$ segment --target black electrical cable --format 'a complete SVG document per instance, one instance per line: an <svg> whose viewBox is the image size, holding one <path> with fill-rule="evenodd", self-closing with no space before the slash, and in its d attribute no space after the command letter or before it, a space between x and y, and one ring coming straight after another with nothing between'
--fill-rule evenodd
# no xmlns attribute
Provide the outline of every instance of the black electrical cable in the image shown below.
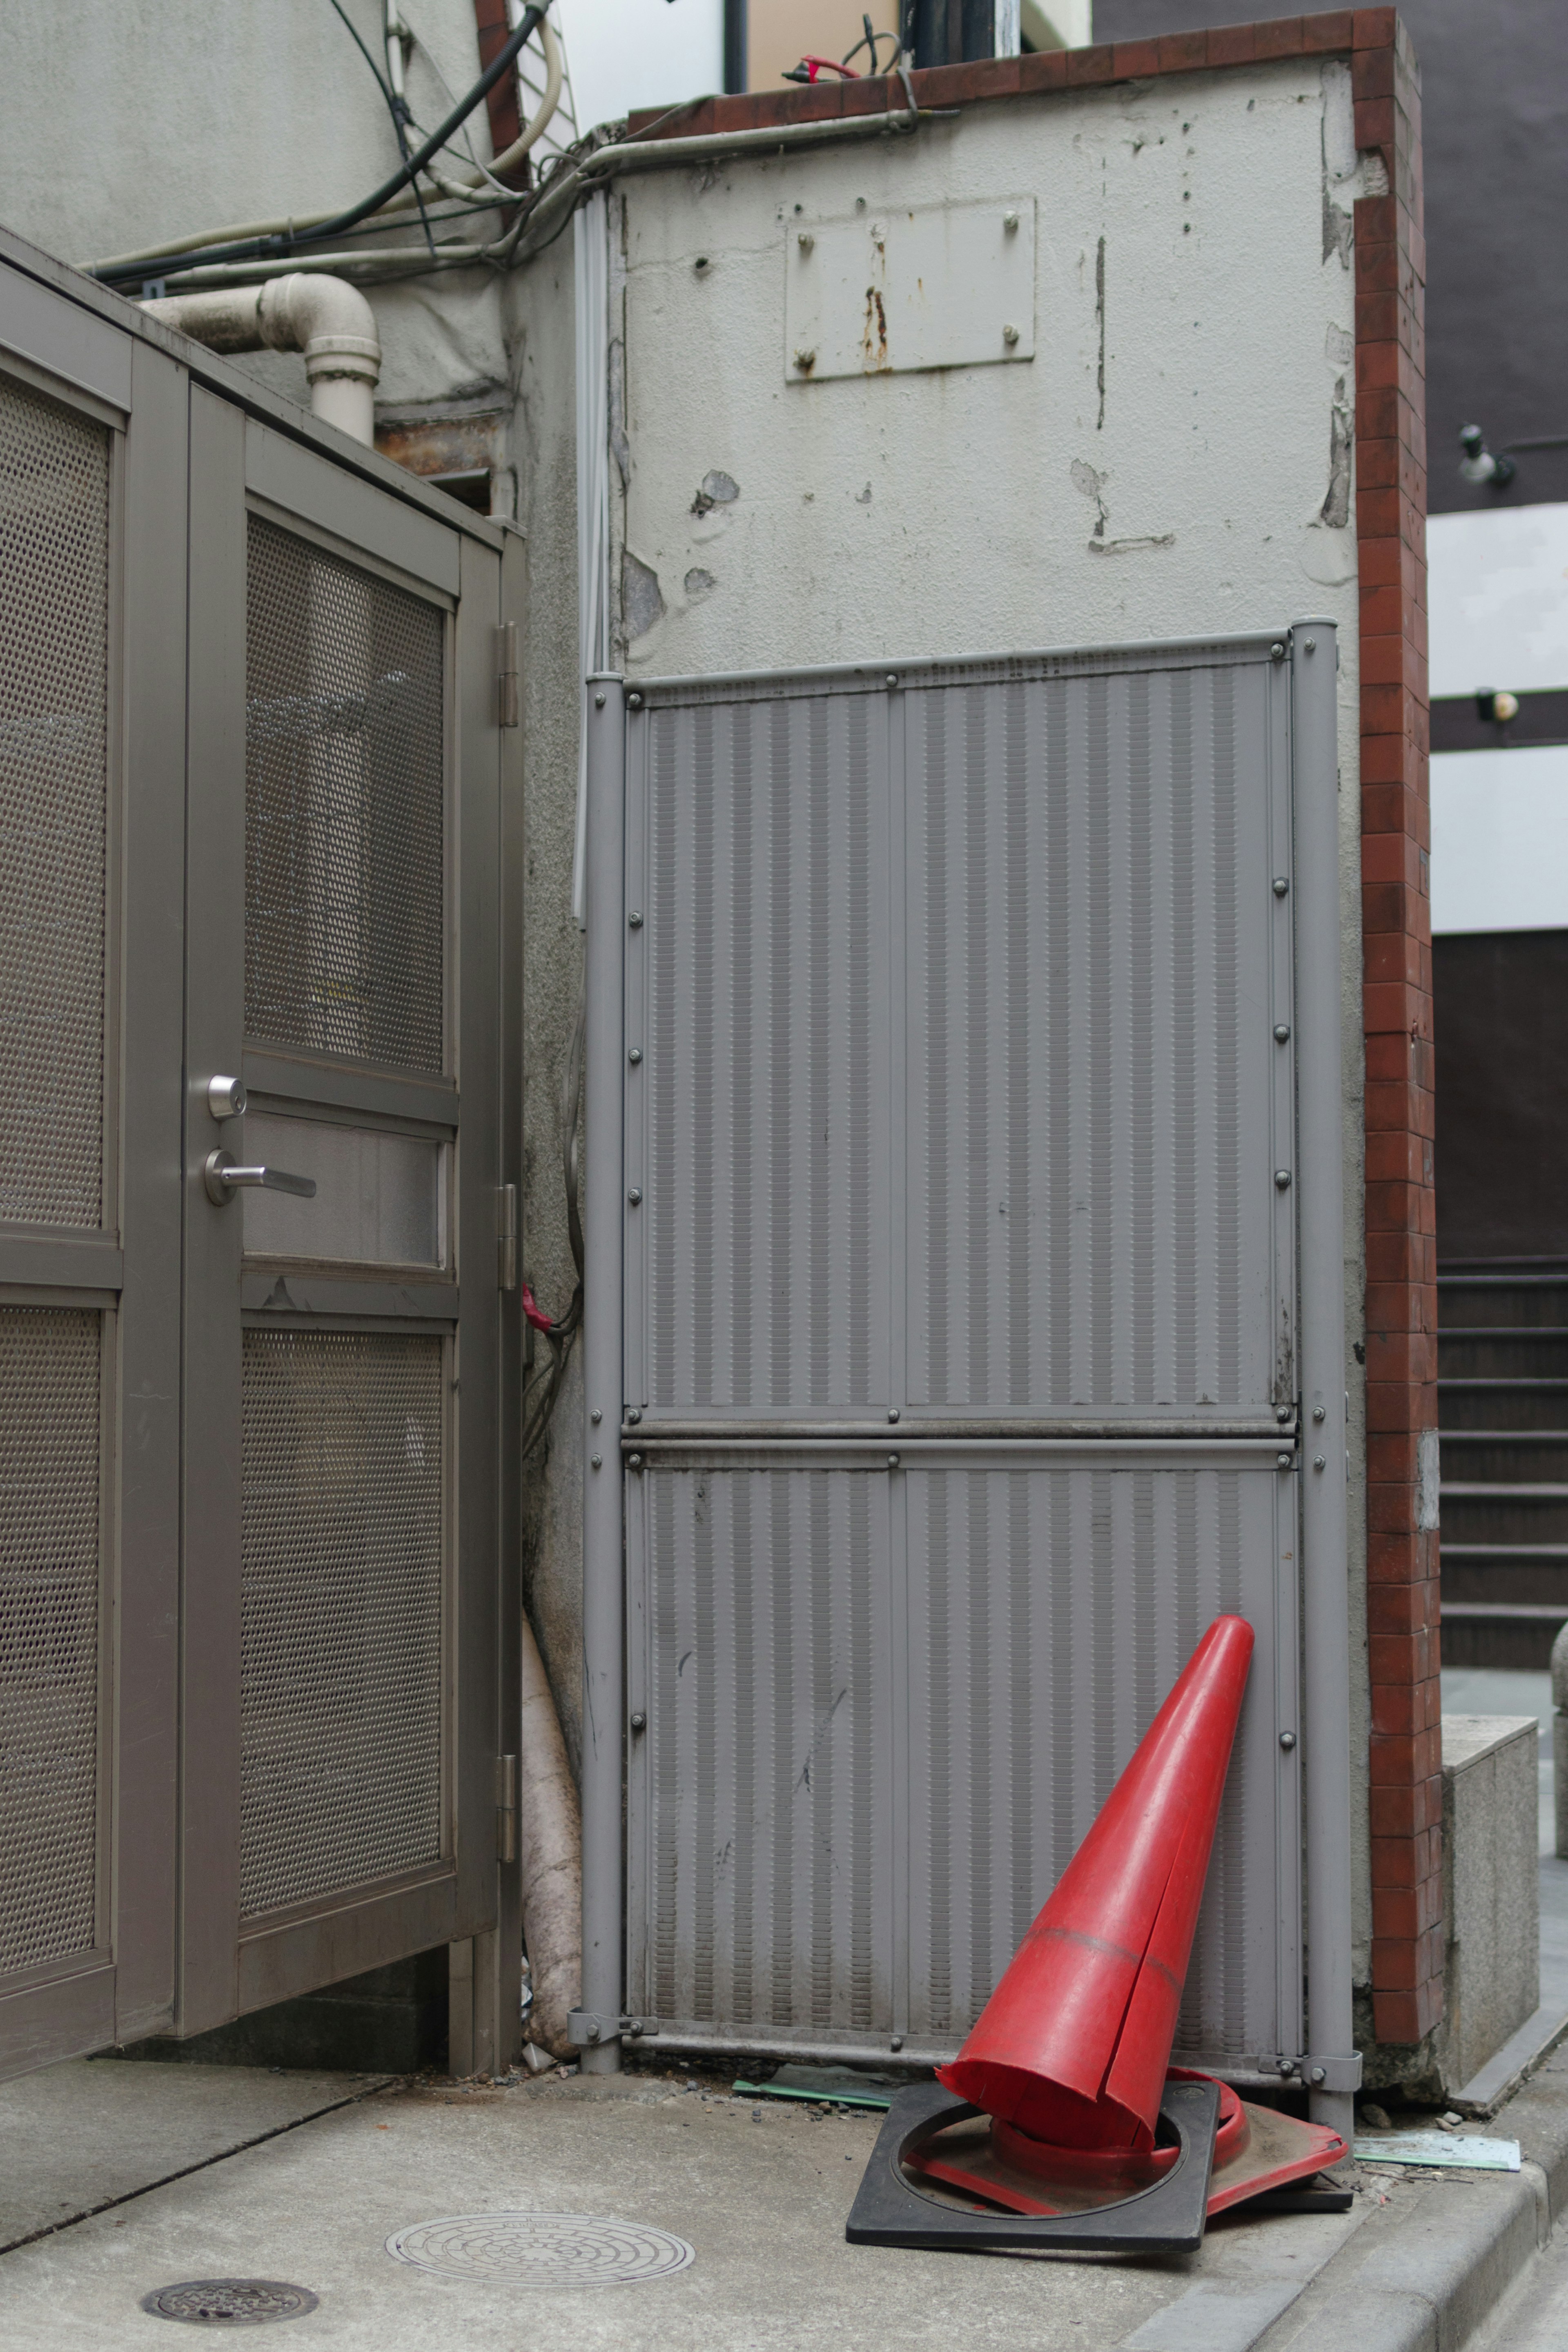
<svg viewBox="0 0 1568 2352"><path fill-rule="evenodd" d="M371 51L340 0L328 0L360 50L375 80L389 111L402 158L406 166L410 154L407 137L407 127L412 119L405 100L400 98L377 65ZM428 249L434 260L435 247L423 194L415 184L414 194L421 223Z"/></svg>
<svg viewBox="0 0 1568 2352"><path fill-rule="evenodd" d="M380 209L422 171L512 66L547 13L549 0L531 0L516 31L447 118L402 166L368 198L308 232L277 234L195 249L177 257L183 269L222 263L285 258L299 249L346 235ZM110 285L146 280L156 267L145 260L129 260L101 267L89 274ZM170 275L169 257L163 257L162 275Z"/></svg>
<svg viewBox="0 0 1568 2352"><path fill-rule="evenodd" d="M371 51L340 0L329 0L364 58L395 121L397 118L397 103L395 95Z"/></svg>

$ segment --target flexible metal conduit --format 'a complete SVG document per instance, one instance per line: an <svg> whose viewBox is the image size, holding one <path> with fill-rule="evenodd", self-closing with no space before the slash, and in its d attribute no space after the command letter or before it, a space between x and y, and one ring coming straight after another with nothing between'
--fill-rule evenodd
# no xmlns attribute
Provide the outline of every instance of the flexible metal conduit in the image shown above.
<svg viewBox="0 0 1568 2352"><path fill-rule="evenodd" d="M303 352L314 415L367 446L373 446L373 402L382 358L372 307L357 288L325 275L293 272L254 287L214 289L150 299L140 305L144 312L218 352L238 352L265 349Z"/></svg>

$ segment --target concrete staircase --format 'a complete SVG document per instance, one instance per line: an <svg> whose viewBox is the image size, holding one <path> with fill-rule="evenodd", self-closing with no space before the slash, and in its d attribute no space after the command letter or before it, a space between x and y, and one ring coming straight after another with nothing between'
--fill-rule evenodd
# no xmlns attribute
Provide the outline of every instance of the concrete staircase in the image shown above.
<svg viewBox="0 0 1568 2352"><path fill-rule="evenodd" d="M1444 1664L1544 1669L1555 1633L1568 1619L1568 1263L1542 1259L1444 1265L1438 1275L1442 1652Z"/></svg>

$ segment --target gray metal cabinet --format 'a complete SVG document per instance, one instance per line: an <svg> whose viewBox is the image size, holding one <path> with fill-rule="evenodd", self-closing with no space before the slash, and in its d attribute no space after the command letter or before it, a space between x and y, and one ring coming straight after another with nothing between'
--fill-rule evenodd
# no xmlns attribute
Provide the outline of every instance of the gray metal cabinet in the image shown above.
<svg viewBox="0 0 1568 2352"><path fill-rule="evenodd" d="M0 2066L8 2072L158 2028L173 2000L180 1365L178 1312L181 946L179 905L183 790L179 740L184 698L185 383L170 360L84 313L46 284L6 273L0 297ZM135 1824L136 1868L121 1866L126 1822Z"/></svg>
<svg viewBox="0 0 1568 2352"><path fill-rule="evenodd" d="M591 1008L591 1162L620 1129L621 1360L629 1722L624 2006L645 2041L933 2058L956 2046L1207 1622L1223 1608L1247 1614L1259 1641L1178 2038L1183 2053L1255 2076L1303 2049L1299 1274L1292 664L1290 635L972 662L600 687L593 811L614 929L591 900L590 954L609 973ZM592 1295L604 1225L590 1231L589 1404L604 1409L611 1328ZM610 1046L621 1066L617 1102L594 1087ZM588 1788L589 1840L610 1830Z"/></svg>
<svg viewBox="0 0 1568 2352"><path fill-rule="evenodd" d="M0 2070L169 2028L183 2034L428 1946L491 1932L517 1948L516 1866L499 1862L497 1755L515 1749L516 1597L499 1577L500 1544L516 1538L515 1469L500 1442L504 1400L516 1403L517 1299L498 1287L498 1188L518 1181L517 1085L501 1086L521 1009L502 1002L503 895L515 921L520 808L498 696L498 629L512 598L507 547L373 459L300 425L204 354L187 370L169 337L121 323L123 305L21 262L0 274L0 396L7 663L4 678L0 1087ZM243 1180L259 1169L307 1180L306 1191ZM75 383L83 348L110 393Z"/></svg>

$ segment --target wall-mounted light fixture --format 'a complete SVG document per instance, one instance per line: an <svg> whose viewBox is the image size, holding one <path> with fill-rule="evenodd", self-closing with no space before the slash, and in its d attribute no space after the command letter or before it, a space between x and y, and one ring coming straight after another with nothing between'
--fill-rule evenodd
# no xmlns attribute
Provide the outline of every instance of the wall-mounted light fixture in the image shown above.
<svg viewBox="0 0 1568 2352"><path fill-rule="evenodd" d="M1501 489L1514 479L1517 470L1515 457L1521 454L1568 448L1568 434L1517 440L1494 453L1488 448L1482 428L1474 424L1461 426L1458 436L1463 455L1458 470L1467 482Z"/></svg>
<svg viewBox="0 0 1568 2352"><path fill-rule="evenodd" d="M1482 428L1474 424L1462 426L1458 437L1463 453L1458 469L1462 478L1474 484L1490 484L1500 489L1514 478L1516 467L1512 458L1505 454L1494 454L1488 449Z"/></svg>

